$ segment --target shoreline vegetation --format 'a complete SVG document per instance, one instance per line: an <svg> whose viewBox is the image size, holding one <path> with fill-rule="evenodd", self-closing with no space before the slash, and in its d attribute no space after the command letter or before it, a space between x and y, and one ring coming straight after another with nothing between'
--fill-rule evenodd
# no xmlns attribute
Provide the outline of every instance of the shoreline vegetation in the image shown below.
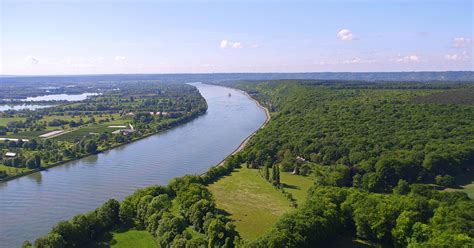
<svg viewBox="0 0 474 248"><path fill-rule="evenodd" d="M3 178L0 178L0 183L6 182L25 176L47 170L51 168L56 167L62 165L66 163L76 161L88 157L98 155L101 153L106 152L119 147L131 144L135 142L149 137L174 128L192 121L207 112L207 107L205 111L199 111L198 114L194 115L190 118L181 123L178 119L176 121L169 123L168 127L152 133L144 134L143 136L135 138L125 143L115 144L103 150L98 151L94 153L82 155L78 157L63 161L36 169L24 172L20 174ZM179 123L176 125L174 124Z"/></svg>
<svg viewBox="0 0 474 248"><path fill-rule="evenodd" d="M70 102L44 109L30 110L8 110L0 113L0 136L6 136L5 141L0 143L0 182L7 182L23 176L44 171L57 166L119 147L148 137L190 121L205 113L208 107L206 102L196 87L185 84L176 84L145 82L138 82L134 84L128 84L120 82L103 84L90 83L86 88L99 88L103 92L85 100ZM21 84L10 90L14 94L21 94ZM35 90L41 91L41 87Z"/></svg>

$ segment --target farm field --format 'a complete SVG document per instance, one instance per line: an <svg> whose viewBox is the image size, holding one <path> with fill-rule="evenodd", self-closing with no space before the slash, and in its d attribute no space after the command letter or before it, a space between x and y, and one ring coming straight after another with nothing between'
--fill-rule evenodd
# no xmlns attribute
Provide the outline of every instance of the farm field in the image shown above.
<svg viewBox="0 0 474 248"><path fill-rule="evenodd" d="M108 126L115 126L126 125L126 122L121 120L114 120L116 121L99 124L96 124L88 126L83 127L53 138L53 139L57 140L66 141L73 141L76 139L80 139L89 136L96 135L107 132L110 133L120 128L111 128Z"/></svg>
<svg viewBox="0 0 474 248"><path fill-rule="evenodd" d="M237 169L228 176L227 176L208 186L216 201L217 207L229 214L229 217L233 220L237 230L244 239L249 240L253 240L269 230L272 226L282 214L291 209L289 201L284 197L282 193L275 189L271 184L266 181L258 174L258 170L248 169L244 167Z"/></svg>

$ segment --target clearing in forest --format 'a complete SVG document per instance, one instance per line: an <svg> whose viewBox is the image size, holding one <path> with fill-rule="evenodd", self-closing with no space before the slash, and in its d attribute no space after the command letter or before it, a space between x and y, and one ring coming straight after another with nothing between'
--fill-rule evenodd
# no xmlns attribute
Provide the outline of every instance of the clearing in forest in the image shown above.
<svg viewBox="0 0 474 248"><path fill-rule="evenodd" d="M263 179L258 173L258 170L252 169L248 169L243 166L234 171L228 176L223 177L216 182L208 186L214 196L218 208L226 212L233 221L242 238L249 240L253 240L258 237L270 229L281 215L291 209L290 203L283 195L268 182Z"/></svg>

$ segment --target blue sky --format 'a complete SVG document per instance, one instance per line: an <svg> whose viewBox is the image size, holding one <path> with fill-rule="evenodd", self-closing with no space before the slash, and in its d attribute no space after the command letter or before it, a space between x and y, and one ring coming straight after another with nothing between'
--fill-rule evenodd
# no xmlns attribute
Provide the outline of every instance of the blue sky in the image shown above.
<svg viewBox="0 0 474 248"><path fill-rule="evenodd" d="M355 0L337 1L172 1L58 1L17 1L1 0L1 19L0 74L30 75L117 73L253 72L380 71L469 70L473 70L472 50L473 28L473 1L454 0L438 1L368 1Z"/></svg>

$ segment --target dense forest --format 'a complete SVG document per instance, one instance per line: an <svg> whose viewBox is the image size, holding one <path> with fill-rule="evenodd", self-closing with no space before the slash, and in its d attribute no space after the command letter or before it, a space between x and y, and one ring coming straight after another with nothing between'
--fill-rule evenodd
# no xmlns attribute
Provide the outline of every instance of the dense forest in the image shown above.
<svg viewBox="0 0 474 248"><path fill-rule="evenodd" d="M306 247L327 246L341 238L349 236L363 240L375 246L396 247L474 247L474 201L464 192L442 190L471 182L473 178L474 154L474 116L473 95L464 93L472 91L472 84L388 83L341 82L301 80L283 80L279 81L238 81L224 84L247 92L271 111L271 121L253 137L243 151L228 158L223 166L211 168L206 174L176 178L167 186L155 186L137 191L121 203L111 200L95 211L58 224L48 235L35 241L33 245L37 247L61 247L80 246L98 242L104 234L117 228L130 227L146 229L153 235L160 247ZM247 241L240 238L232 223L216 206L211 193L204 187L241 166L246 166L263 172L263 176L278 188L280 183L280 171L291 171L295 174L311 174L315 184L309 191L305 202L281 217L271 231L254 241ZM459 102L459 93L463 100Z"/></svg>
<svg viewBox="0 0 474 248"><path fill-rule="evenodd" d="M391 83L369 84L348 82L335 84L318 81L275 81L262 83L248 82L239 82L232 85L248 92L273 111L272 119L265 128L258 132L242 155L244 161L252 167L277 167L284 171L299 171L309 169L315 175L315 186L310 192L306 203L296 211L281 218L272 232L252 245L258 247L308 247L326 242L332 238L348 233L359 238L388 246L457 247L468 247L474 244L474 202L461 192L449 193L437 190L447 187L452 187L472 181L474 165L474 113L472 85L456 85L413 83Z"/></svg>

